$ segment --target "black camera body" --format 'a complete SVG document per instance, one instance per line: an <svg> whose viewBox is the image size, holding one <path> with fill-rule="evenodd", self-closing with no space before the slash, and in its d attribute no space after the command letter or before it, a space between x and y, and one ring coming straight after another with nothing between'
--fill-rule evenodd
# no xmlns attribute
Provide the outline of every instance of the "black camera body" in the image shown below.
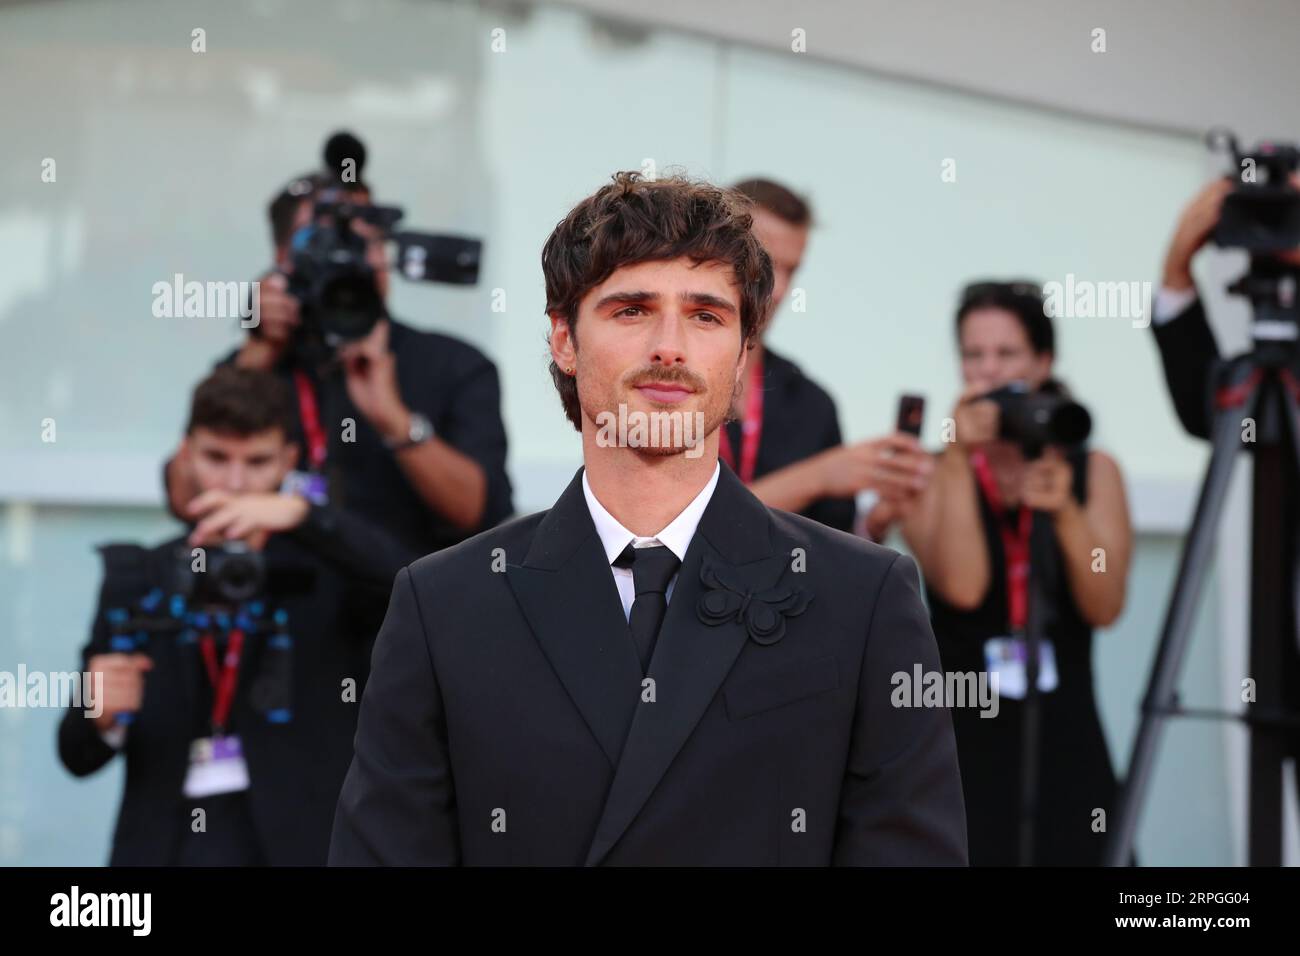
<svg viewBox="0 0 1300 956"><path fill-rule="evenodd" d="M394 271L408 280L468 285L477 283L482 247L482 241L464 237L409 231L393 232L404 213L401 208L340 201L327 195L314 204L312 223L295 234L292 245L292 271L288 277L288 291L299 300L303 332L331 349L366 336L387 313L367 252L369 240L351 228L357 219L373 227L381 242L396 244Z"/></svg>
<svg viewBox="0 0 1300 956"><path fill-rule="evenodd" d="M1300 152L1294 144L1279 142L1262 142L1250 151L1240 152L1234 133L1216 128L1207 134L1207 145L1212 149L1231 155L1235 163L1235 188L1224 200L1219 221L1212 237L1220 247L1243 249L1253 253L1276 252L1300 247L1300 192L1289 183L1289 178L1300 166Z"/></svg>
<svg viewBox="0 0 1300 956"><path fill-rule="evenodd" d="M1087 440L1091 432L1091 416L1084 406L1063 395L1048 391L1032 391L1025 383L1013 383L990 392L980 397L994 402L999 407L999 438L1018 444L1026 458L1037 458L1048 445L1066 447L1081 445Z"/></svg>
<svg viewBox="0 0 1300 956"><path fill-rule="evenodd" d="M234 608L259 596L264 592L267 576L264 556L241 542L228 542L221 546L202 549L202 570L194 567L199 558L184 544L176 549L174 568L174 591L185 598L187 605L192 608Z"/></svg>

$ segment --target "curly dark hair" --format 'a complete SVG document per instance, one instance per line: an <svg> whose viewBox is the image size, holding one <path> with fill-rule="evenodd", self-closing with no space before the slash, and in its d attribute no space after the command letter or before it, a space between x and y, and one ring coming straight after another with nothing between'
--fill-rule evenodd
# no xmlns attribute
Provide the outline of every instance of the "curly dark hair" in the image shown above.
<svg viewBox="0 0 1300 956"><path fill-rule="evenodd" d="M548 314L562 314L576 338L579 301L622 266L686 257L697 263L719 262L731 267L740 291L740 316L743 348L751 348L770 310L774 274L769 257L752 232L751 201L737 191L678 176L647 180L634 170L615 173L611 182L575 206L550 235L542 251ZM576 429L581 430L581 416L576 381L551 361L550 372L567 416Z"/></svg>
<svg viewBox="0 0 1300 956"><path fill-rule="evenodd" d="M221 365L198 385L193 394L186 432L191 434L200 427L219 433L244 438L272 429L279 429L287 440L292 440L295 424L294 400L289 384L270 372L237 367L233 365Z"/></svg>

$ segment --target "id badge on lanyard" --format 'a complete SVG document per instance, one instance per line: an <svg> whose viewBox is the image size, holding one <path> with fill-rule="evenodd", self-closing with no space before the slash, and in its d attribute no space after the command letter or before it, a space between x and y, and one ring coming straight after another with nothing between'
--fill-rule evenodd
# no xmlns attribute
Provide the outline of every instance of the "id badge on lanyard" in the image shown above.
<svg viewBox="0 0 1300 956"><path fill-rule="evenodd" d="M306 445L308 470L290 470L282 483L280 491L287 494L297 494L314 504L321 506L328 505L328 484L324 474L324 465L327 453L327 439L322 425L315 391L310 380L304 371L296 369L293 374Z"/></svg>
<svg viewBox="0 0 1300 956"><path fill-rule="evenodd" d="M210 633L203 635L200 643L207 675L213 687L212 735L198 738L191 743L188 770L183 785L183 794L191 799L246 790L250 784L248 768L243 756L240 738L225 733L232 704L244 643L244 631L236 629L231 632L221 667L217 665L215 641Z"/></svg>
<svg viewBox="0 0 1300 956"><path fill-rule="evenodd" d="M1002 540L1006 559L1008 620L1013 634L987 639L984 646L986 668L1001 698L1022 699L1027 695L1028 683L1027 669L1028 645L1024 637L1028 620L1030 557L1031 511L1022 505L1018 509L1015 531L1010 528L990 466L982 453L976 452L972 457L972 465L995 518ZM1038 641L1039 668L1037 686L1039 693L1054 691L1060 683L1052 641L1044 637Z"/></svg>

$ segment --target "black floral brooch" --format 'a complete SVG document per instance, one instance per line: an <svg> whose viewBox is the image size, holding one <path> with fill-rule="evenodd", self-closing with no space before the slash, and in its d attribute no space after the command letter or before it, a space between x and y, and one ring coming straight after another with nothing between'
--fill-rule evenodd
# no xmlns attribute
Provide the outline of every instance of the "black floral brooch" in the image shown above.
<svg viewBox="0 0 1300 956"><path fill-rule="evenodd" d="M701 565L700 578L706 589L697 603L697 615L705 625L716 626L730 620L743 624L750 638L762 645L771 645L781 640L785 633L786 618L800 615L811 602L813 595L801 588L785 584L757 590L744 580L736 568L716 564L706 557Z"/></svg>

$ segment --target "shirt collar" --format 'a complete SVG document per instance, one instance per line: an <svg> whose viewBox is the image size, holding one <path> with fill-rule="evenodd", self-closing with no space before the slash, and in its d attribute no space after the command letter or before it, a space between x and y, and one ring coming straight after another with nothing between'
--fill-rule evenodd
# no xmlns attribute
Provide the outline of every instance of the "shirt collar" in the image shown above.
<svg viewBox="0 0 1300 956"><path fill-rule="evenodd" d="M715 469L709 481L694 499L659 533L651 537L638 537L620 524L599 502L591 489L585 468L582 477L582 486L589 510L609 563L613 563L630 541L638 546L661 544L669 548L679 560L684 560L687 549L717 484L720 474L720 465L715 464Z"/></svg>

